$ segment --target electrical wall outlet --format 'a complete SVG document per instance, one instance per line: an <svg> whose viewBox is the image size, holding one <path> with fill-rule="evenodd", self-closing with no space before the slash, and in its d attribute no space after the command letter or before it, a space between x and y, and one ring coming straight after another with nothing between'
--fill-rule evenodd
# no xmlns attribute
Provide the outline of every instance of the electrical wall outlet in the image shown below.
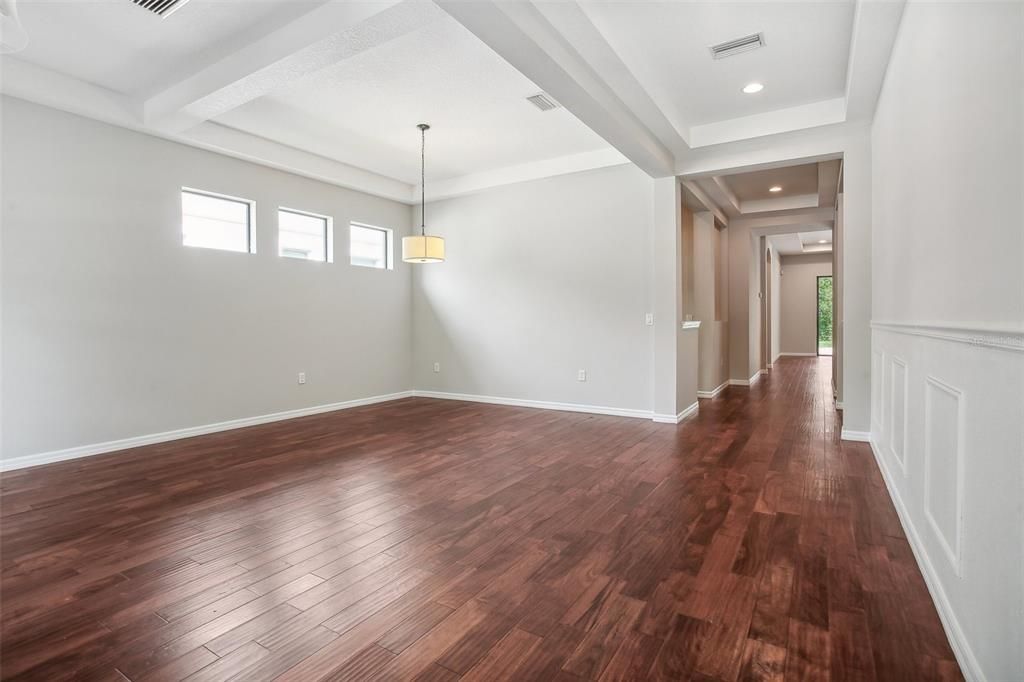
<svg viewBox="0 0 1024 682"><path fill-rule="evenodd" d="M577 377L578 381L583 382L587 381L587 374L585 369L580 369L579 368Z"/></svg>
<svg viewBox="0 0 1024 682"><path fill-rule="evenodd" d="M645 324L649 326L653 325L654 323L654 318L653 313L646 313L645 316Z"/></svg>
<svg viewBox="0 0 1024 682"><path fill-rule="evenodd" d="M302 385L306 383L306 376L305 372L299 372L298 375L298 384Z"/></svg>
<svg viewBox="0 0 1024 682"><path fill-rule="evenodd" d="M433 365L433 372L435 373L439 373L441 368L440 367L440 363L436 361Z"/></svg>

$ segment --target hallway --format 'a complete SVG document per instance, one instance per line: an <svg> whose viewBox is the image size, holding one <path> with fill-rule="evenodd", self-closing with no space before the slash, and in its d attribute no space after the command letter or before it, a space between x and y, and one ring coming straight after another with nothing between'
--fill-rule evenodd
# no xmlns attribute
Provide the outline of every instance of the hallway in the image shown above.
<svg viewBox="0 0 1024 682"><path fill-rule="evenodd" d="M839 442L840 416L830 404L830 358L786 358L751 388L731 387L676 428L644 420L416 398L215 434L6 474L2 483L3 679L404 679L552 680L808 679L861 680L960 679L960 673L867 443Z"/></svg>

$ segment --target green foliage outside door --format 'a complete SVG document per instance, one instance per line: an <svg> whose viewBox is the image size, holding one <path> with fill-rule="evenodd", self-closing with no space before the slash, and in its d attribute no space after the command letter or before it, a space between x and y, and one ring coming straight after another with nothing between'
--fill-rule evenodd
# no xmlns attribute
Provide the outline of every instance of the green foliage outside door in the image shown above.
<svg viewBox="0 0 1024 682"><path fill-rule="evenodd" d="M833 344L833 276L818 276L817 281L817 351L819 355L831 355Z"/></svg>

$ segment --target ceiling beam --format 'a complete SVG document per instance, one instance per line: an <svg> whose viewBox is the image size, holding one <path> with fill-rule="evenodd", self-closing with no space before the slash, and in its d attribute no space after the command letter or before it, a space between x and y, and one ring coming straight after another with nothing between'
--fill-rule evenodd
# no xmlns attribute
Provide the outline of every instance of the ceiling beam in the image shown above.
<svg viewBox="0 0 1024 682"><path fill-rule="evenodd" d="M412 0L378 0L374 2L328 2L321 4L293 21L257 39L231 54L168 85L139 103L143 123L166 131L183 130L199 122L211 119L252 100L292 84L297 80L419 28L425 23L443 15L433 5Z"/></svg>
<svg viewBox="0 0 1024 682"><path fill-rule="evenodd" d="M718 220L724 224L728 224L730 216L725 213L717 202L709 196L697 182L689 180L683 180L681 183L684 189L688 193L707 210L711 212Z"/></svg>
<svg viewBox="0 0 1024 682"><path fill-rule="evenodd" d="M905 0L892 0L885 2L870 0L858 0L855 9L854 23L849 51L845 97L846 98L846 121L867 121L872 119L882 87L891 53L905 6Z"/></svg>
<svg viewBox="0 0 1024 682"><path fill-rule="evenodd" d="M438 5L634 163L654 178L674 175L675 159L671 147L677 134L575 2L547 3L524 0L520 2L502 2L498 0L438 0Z"/></svg>
<svg viewBox="0 0 1024 682"><path fill-rule="evenodd" d="M818 199L817 206L822 207L832 207L836 206L841 161L838 159L818 163Z"/></svg>
<svg viewBox="0 0 1024 682"><path fill-rule="evenodd" d="M834 222L835 212L833 208L813 208L809 209L798 209L790 211L773 211L756 214L749 214L733 220L732 222L746 227L750 229L765 229L774 230L781 228L800 227L799 231L811 231L810 227L817 229L831 229Z"/></svg>

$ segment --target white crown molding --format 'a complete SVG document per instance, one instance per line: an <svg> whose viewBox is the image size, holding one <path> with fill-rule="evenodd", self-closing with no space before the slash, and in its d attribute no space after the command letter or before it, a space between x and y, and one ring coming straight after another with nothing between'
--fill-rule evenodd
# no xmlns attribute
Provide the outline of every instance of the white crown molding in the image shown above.
<svg viewBox="0 0 1024 682"><path fill-rule="evenodd" d="M731 383L727 380L711 391L698 391L697 394L698 398L711 399L715 398L729 386Z"/></svg>
<svg viewBox="0 0 1024 682"><path fill-rule="evenodd" d="M747 214L762 213L774 211L787 211L814 208L818 208L818 194L810 194L798 195L740 202L739 207L740 214Z"/></svg>
<svg viewBox="0 0 1024 682"><path fill-rule="evenodd" d="M840 97L753 115L693 126L689 130L688 140L691 148L697 148L756 138L844 122L846 118L846 97Z"/></svg>
<svg viewBox="0 0 1024 682"><path fill-rule="evenodd" d="M0 460L0 471L6 471L92 456L202 435L263 424L300 417L347 409L412 397L412 390L387 394L249 417L122 439Z"/></svg>
<svg viewBox="0 0 1024 682"><path fill-rule="evenodd" d="M497 187L557 176L629 164L631 162L617 150L611 147L603 149L479 172L429 183L430 202L466 195ZM417 185L413 186L411 203L417 203L421 186Z"/></svg>
<svg viewBox="0 0 1024 682"><path fill-rule="evenodd" d="M1024 352L1024 328L1003 328L986 325L962 325L871 321L871 329L907 335L917 336L987 348L1019 352Z"/></svg>
<svg viewBox="0 0 1024 682"><path fill-rule="evenodd" d="M353 190L411 205L419 203L418 186L211 121L200 122L183 131L145 125L135 102L120 94L69 76L6 55L1 63L0 94L17 98L144 134L231 157ZM613 147L481 172L431 183L431 202L505 185L626 164L630 161Z"/></svg>
<svg viewBox="0 0 1024 682"><path fill-rule="evenodd" d="M986 679L979 662L969 644L930 558L897 487L879 446L874 440L868 439L871 449L897 513L899 519L932 598L946 634L962 672L968 680L982 682Z"/></svg>
<svg viewBox="0 0 1024 682"><path fill-rule="evenodd" d="M144 134L213 152L365 193L409 204L415 203L413 185L215 123L203 122L184 132L175 132L144 125L134 103L123 95L69 76L6 55L2 61L2 78L0 82L0 94L17 98Z"/></svg>
<svg viewBox="0 0 1024 682"><path fill-rule="evenodd" d="M655 415L649 410L642 410L589 405L585 404L544 401L458 393L423 390L413 390L413 396L419 397L520 407L595 414L624 417L652 419Z"/></svg>

